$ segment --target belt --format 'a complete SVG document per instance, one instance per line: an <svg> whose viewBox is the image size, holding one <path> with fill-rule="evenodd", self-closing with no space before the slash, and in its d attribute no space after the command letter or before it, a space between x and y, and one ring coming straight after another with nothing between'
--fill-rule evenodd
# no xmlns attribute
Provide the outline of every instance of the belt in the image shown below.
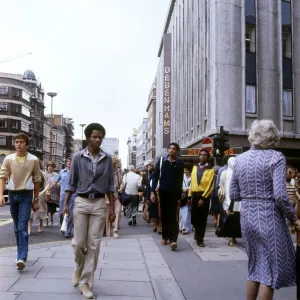
<svg viewBox="0 0 300 300"><path fill-rule="evenodd" d="M104 198L105 196L105 194L99 193L78 193L77 195L80 197L88 199L99 198Z"/></svg>

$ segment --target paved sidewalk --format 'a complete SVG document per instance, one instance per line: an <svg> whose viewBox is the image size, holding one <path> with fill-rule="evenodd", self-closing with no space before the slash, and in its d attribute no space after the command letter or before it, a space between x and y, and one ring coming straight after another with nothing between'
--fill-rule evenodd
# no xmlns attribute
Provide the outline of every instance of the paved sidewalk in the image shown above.
<svg viewBox="0 0 300 300"><path fill-rule="evenodd" d="M157 234L137 234L118 238L104 238L102 241L100 257L93 291L97 300L199 300L212 300L216 299L229 300L239 300L246 299L247 256L241 247L227 247L227 239L217 239L212 229L207 231L206 238L206 248L197 247L191 235L185 236L181 235L178 241L179 249L175 252L170 251L169 246L160 246L161 236ZM11 300L15 299L20 300L72 300L83 299L76 288L72 286L71 279L74 267L73 252L69 240L64 242L50 243L30 246L29 258L25 271L17 272L15 265L15 247L0 250L0 299ZM283 300L290 300L295 299L295 287L276 291L274 299Z"/></svg>

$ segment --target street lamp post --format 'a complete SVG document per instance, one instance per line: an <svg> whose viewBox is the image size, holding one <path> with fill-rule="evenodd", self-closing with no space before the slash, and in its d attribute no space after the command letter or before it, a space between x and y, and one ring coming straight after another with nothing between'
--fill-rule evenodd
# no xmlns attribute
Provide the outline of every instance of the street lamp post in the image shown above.
<svg viewBox="0 0 300 300"><path fill-rule="evenodd" d="M52 161L52 151L53 135L52 129L53 123L53 99L56 95L57 97L57 93L53 92L48 92L47 94L50 98L51 96L51 114L50 131L50 161Z"/></svg>
<svg viewBox="0 0 300 300"><path fill-rule="evenodd" d="M82 142L83 140L83 130L86 125L87 124L80 124L80 125L82 128Z"/></svg>

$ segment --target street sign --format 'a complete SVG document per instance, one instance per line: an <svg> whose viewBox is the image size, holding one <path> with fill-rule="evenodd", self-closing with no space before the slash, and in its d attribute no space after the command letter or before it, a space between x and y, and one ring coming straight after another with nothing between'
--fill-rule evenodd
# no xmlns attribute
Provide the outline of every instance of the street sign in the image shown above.
<svg viewBox="0 0 300 300"><path fill-rule="evenodd" d="M213 146L213 142L211 138L207 137L203 139L202 144L202 148L210 152L212 150Z"/></svg>

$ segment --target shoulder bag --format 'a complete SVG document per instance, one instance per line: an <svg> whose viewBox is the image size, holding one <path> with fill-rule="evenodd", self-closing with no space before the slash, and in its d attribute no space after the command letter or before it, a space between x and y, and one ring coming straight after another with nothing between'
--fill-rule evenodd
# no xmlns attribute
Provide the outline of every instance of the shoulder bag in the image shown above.
<svg viewBox="0 0 300 300"><path fill-rule="evenodd" d="M188 199L188 192L182 192L182 195L180 201L180 206L183 207L187 205ZM184 179L184 181L185 187L187 188L189 187L189 183L188 185Z"/></svg>
<svg viewBox="0 0 300 300"><path fill-rule="evenodd" d="M123 206L125 207L128 206L131 201L128 194L125 192L127 183L126 181L127 179L127 174L124 176L126 176L125 179L125 185L123 191L119 193L119 198L122 205Z"/></svg>

